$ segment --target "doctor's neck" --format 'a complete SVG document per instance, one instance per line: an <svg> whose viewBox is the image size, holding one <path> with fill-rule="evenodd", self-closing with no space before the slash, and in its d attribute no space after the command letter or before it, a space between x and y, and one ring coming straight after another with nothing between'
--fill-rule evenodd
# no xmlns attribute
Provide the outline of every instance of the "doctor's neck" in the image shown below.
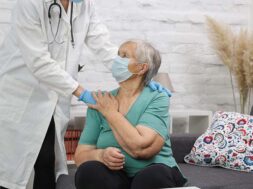
<svg viewBox="0 0 253 189"><path fill-rule="evenodd" d="M69 4L69 1L71 0L60 0L60 1L64 8L66 12L67 12Z"/></svg>

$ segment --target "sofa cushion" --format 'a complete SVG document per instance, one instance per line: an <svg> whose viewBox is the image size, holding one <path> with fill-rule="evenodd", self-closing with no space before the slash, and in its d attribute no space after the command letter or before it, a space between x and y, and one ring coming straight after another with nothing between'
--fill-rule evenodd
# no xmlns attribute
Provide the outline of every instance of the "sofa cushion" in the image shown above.
<svg viewBox="0 0 253 189"><path fill-rule="evenodd" d="M173 152L173 156L177 162L178 163L184 163L184 159L185 155L189 154L191 150L194 143L199 136L200 135L192 134L182 134L176 133L178 134L171 134L170 137L171 143L171 147Z"/></svg>
<svg viewBox="0 0 253 189"><path fill-rule="evenodd" d="M180 163L178 164L182 172L189 182L189 185L194 186L196 186L202 189L240 189L238 188L245 189L252 189L253 182L252 180L252 176L250 173L233 171L231 170L214 167L202 167L188 164L184 163ZM61 175L58 180L56 189L75 189L74 181L75 169L76 168L71 168L69 172L69 175Z"/></svg>
<svg viewBox="0 0 253 189"><path fill-rule="evenodd" d="M74 179L74 175L62 175L58 178L57 183L56 189L75 189Z"/></svg>
<svg viewBox="0 0 253 189"><path fill-rule="evenodd" d="M253 187L252 175L251 173L235 171L227 169L225 169L217 167L206 167L187 164L183 163L179 163L179 166L181 170L184 175L188 180L189 184L192 186L196 186L202 189L240 189L238 188L245 189L252 189Z"/></svg>
<svg viewBox="0 0 253 189"><path fill-rule="evenodd" d="M219 166L230 169L242 171L253 172L253 116L251 116L233 112L216 112L213 118L213 122L209 127L206 132L197 139L190 153L184 158L187 163L207 166Z"/></svg>
<svg viewBox="0 0 253 189"><path fill-rule="evenodd" d="M57 181L56 188L57 189L75 189L74 176L75 178L76 166L74 165L68 165L69 175L60 175Z"/></svg>

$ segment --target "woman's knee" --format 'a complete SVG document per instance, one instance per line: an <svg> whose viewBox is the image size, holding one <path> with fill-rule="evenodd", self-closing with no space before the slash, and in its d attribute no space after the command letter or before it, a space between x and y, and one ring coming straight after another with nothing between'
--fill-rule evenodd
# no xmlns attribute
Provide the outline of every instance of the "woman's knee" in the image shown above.
<svg viewBox="0 0 253 189"><path fill-rule="evenodd" d="M137 189L141 188L146 189L163 188L172 187L176 187L177 185L176 181L173 175L173 168L171 168L165 165L159 164L155 164L145 168L138 173L133 179L131 187L131 189Z"/></svg>
<svg viewBox="0 0 253 189"><path fill-rule="evenodd" d="M105 168L105 165L100 162L96 161L88 161L84 163L79 166L78 168L75 176L78 178L81 177L87 178L95 176L97 177L97 172L100 170Z"/></svg>
<svg viewBox="0 0 253 189"><path fill-rule="evenodd" d="M120 171L113 171L109 169L103 164L97 161L88 161L90 162L86 162L79 166L75 176L75 184L77 189L128 189L129 187L129 181L127 177L124 172Z"/></svg>
<svg viewBox="0 0 253 189"><path fill-rule="evenodd" d="M77 170L75 176L75 184L77 188L82 188L91 182L92 182L95 180L99 180L99 175L101 175L97 173L101 172L99 173L103 172L103 169L105 169L105 165L100 162L96 161L89 161L80 165Z"/></svg>

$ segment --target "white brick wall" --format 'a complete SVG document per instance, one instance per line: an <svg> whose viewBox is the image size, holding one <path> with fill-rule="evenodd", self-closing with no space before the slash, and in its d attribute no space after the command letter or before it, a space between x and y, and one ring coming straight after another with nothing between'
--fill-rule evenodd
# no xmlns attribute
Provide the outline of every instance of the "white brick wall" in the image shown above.
<svg viewBox="0 0 253 189"><path fill-rule="evenodd" d="M176 92L171 100L171 108L176 109L183 109L187 108L196 109L206 109L214 111L219 110L233 110L233 101L228 71L224 67L214 53L207 38L207 30L205 24L205 15L211 16L232 26L234 30L238 30L242 27L246 27L253 24L249 22L249 9L249 0L147 0L95 0L98 11L102 21L106 24L110 31L111 35L111 40L117 45L130 38L141 38L149 41L162 53L163 62L160 71L169 73ZM79 74L79 81L86 87L92 89L105 89L110 90L117 86L109 72L85 49L82 63L86 64L84 71ZM10 14L10 9L16 0L0 0L0 43L3 38L3 33L7 31Z"/></svg>

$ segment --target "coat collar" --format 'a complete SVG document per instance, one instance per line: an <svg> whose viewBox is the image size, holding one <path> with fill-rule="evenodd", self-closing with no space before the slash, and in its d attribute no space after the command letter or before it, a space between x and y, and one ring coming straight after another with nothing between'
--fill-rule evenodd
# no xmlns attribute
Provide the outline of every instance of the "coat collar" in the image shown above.
<svg viewBox="0 0 253 189"><path fill-rule="evenodd" d="M70 23L71 6L71 1L69 1L69 5L67 13L65 12L64 8L61 3L60 0L57 0L57 4L58 2L62 9L62 18L65 22ZM78 3L73 3L73 20L75 20L75 18L79 16L81 12L81 10L82 4L85 2L82 2ZM46 6L45 6L48 12L50 5L55 1L53 0L44 0ZM51 13L54 13L58 15L59 14L59 10L57 9L53 9L52 8Z"/></svg>

